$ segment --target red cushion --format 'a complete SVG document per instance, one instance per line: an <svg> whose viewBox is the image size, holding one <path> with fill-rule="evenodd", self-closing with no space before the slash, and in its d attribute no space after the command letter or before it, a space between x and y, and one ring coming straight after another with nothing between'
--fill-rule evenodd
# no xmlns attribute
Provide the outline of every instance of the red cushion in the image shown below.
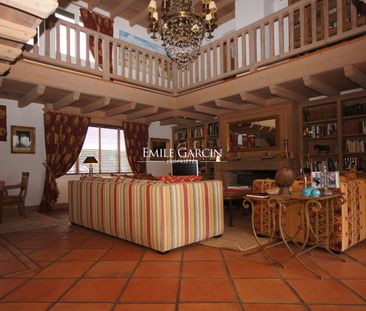
<svg viewBox="0 0 366 311"><path fill-rule="evenodd" d="M158 180L168 183L174 183L189 182L200 181L202 180L202 176L160 176L159 175Z"/></svg>

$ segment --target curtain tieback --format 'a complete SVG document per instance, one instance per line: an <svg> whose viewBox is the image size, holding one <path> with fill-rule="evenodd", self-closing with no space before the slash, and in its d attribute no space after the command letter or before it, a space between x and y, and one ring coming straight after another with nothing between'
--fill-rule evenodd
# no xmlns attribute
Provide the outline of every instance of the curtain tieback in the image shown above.
<svg viewBox="0 0 366 311"><path fill-rule="evenodd" d="M47 162L42 162L42 164L48 171L49 169L50 174L52 175L55 180L56 178L56 177L53 172L51 168L48 166Z"/></svg>

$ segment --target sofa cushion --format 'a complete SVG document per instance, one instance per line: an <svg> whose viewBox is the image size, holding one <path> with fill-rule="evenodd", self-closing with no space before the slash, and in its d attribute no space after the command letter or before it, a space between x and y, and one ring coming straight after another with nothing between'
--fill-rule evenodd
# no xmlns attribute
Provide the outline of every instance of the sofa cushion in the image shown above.
<svg viewBox="0 0 366 311"><path fill-rule="evenodd" d="M162 181L166 183L174 183L189 182L200 181L202 180L202 176L159 176L157 180Z"/></svg>

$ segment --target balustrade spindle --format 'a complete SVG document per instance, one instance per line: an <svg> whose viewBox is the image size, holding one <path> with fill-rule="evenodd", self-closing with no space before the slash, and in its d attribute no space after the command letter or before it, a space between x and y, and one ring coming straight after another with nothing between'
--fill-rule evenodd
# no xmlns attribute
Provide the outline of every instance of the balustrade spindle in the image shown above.
<svg viewBox="0 0 366 311"><path fill-rule="evenodd" d="M300 10L300 46L303 47L304 47L305 43L305 9L303 5L301 5Z"/></svg>
<svg viewBox="0 0 366 311"><path fill-rule="evenodd" d="M261 61L263 62L265 59L266 46L265 41L265 25L263 24L262 23L260 27L261 39Z"/></svg>
<svg viewBox="0 0 366 311"><path fill-rule="evenodd" d="M131 47L128 47L128 79L132 80L133 78L133 70L132 72L133 66L133 62L132 49Z"/></svg>
<svg viewBox="0 0 366 311"><path fill-rule="evenodd" d="M343 0L337 0L337 34L341 34L343 30L343 16L345 16L346 14L347 13L342 11L343 4ZM344 15L342 14L344 13Z"/></svg>
<svg viewBox="0 0 366 311"><path fill-rule="evenodd" d="M323 20L324 34L324 38L325 40L329 38L329 0L323 0L323 12L324 16Z"/></svg>

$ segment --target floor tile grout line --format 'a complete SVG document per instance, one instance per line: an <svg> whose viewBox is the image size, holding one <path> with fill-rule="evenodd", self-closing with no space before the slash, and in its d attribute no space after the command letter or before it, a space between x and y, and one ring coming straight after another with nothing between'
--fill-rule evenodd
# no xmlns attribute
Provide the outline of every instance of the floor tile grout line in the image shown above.
<svg viewBox="0 0 366 311"><path fill-rule="evenodd" d="M48 267L44 268L40 267L40 271L29 278L26 278L26 281L22 284L16 288L15 288L2 297L1 296L1 300L2 300L9 295L19 288L32 280L41 279L35 277L41 272L47 268ZM76 283L76 282L72 284L70 288L74 286ZM66 278L69 279L76 279L74 278ZM45 310L49 310L51 306L50 307ZM52 278L47 278L50 279ZM91 236L90 238L92 238Z"/></svg>
<svg viewBox="0 0 366 311"><path fill-rule="evenodd" d="M77 278L74 278L76 281L60 296L59 297L56 301L51 304L47 310L49 310L55 305L60 302L61 299L77 284L83 279L84 279L84 277L97 263L101 261L102 257L112 249L114 245L112 244L109 248L105 249L105 250L104 254L97 259L88 269ZM86 240L83 244L88 241L96 237L94 236L92 236ZM65 256L63 256L56 261L57 262L63 262L59 260Z"/></svg>
<svg viewBox="0 0 366 311"><path fill-rule="evenodd" d="M245 311L244 302L242 302L234 281L234 279L231 274L230 270L222 249L220 249L220 251L225 269L231 284L235 293L235 295L237 299L237 303L239 303L239 306L240 310Z"/></svg>
<svg viewBox="0 0 366 311"><path fill-rule="evenodd" d="M0 237L0 240L5 240L10 246L14 248L23 256L28 259L31 263L35 265L36 267L41 268L41 267L25 254L24 253L24 252L11 242L4 237ZM19 256L19 255L14 253L9 247L3 244L2 244L13 256L17 258L17 259L27 270L33 269L27 265Z"/></svg>
<svg viewBox="0 0 366 311"><path fill-rule="evenodd" d="M137 262L136 266L130 274L131 275L127 278L126 282L121 291L114 302L113 301L113 305L111 311L114 310L119 303L120 300L127 289L128 285L129 287L130 282L133 278L133 276L136 271L143 260L144 257L147 252L147 251L145 248L144 251Z"/></svg>
<svg viewBox="0 0 366 311"><path fill-rule="evenodd" d="M185 251L184 247L182 247L180 259L180 263L178 279L178 284L176 296L175 311L179 311L180 307L179 308L180 302L180 297L182 285L183 278L184 260Z"/></svg>
<svg viewBox="0 0 366 311"><path fill-rule="evenodd" d="M334 276L333 274L329 272L324 268L316 261L311 257L313 256L308 256L309 259L319 268L325 272L332 278L329 279L332 279L336 281L338 283L349 290L358 297L366 303L366 298L359 294L351 288L348 285L341 281L344 278L339 278ZM357 259L356 262L358 262ZM339 261L340 263L342 262L340 261Z"/></svg>

